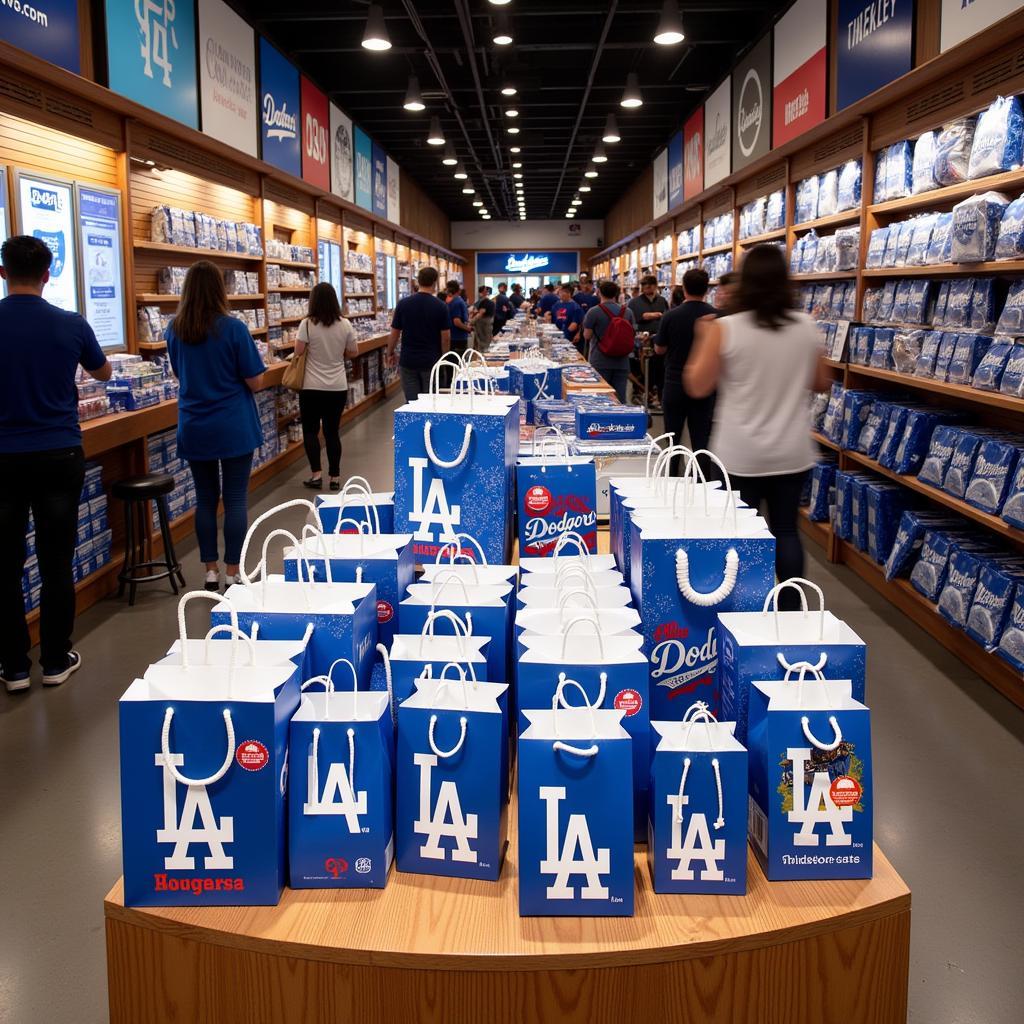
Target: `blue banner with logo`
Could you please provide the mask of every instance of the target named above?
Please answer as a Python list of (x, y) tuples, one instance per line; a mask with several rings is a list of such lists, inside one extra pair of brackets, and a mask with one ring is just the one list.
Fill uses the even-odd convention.
[(105, 0), (109, 88), (153, 110), (198, 129), (198, 97), (196, 51), (196, 29), (194, 4), (163, 0)]
[(373, 193), (373, 213), (383, 217), (387, 217), (387, 157), (384, 150), (377, 143), (372, 143)]
[(373, 197), (373, 144), (371, 138), (361, 129), (356, 126), (354, 130), (355, 144), (354, 154), (356, 204), (372, 212), (374, 208)]
[(837, 40), (837, 109), (843, 109), (910, 71), (913, 65), (913, 43), (914, 5), (913, 0), (898, 3), (894, 0), (839, 0)]
[(75, 73), (80, 73), (80, 42), (77, 0), (48, 0), (44, 9), (11, 0), (0, 5), (0, 39)]
[(670, 141), (668, 147), (668, 206), (671, 210), (683, 201), (683, 134), (680, 130)]
[(477, 254), (477, 274), (525, 274), (576, 273), (579, 267), (578, 252), (541, 252), (530, 250), (513, 252), (486, 252)]
[(267, 162), (297, 177), (301, 177), (300, 100), (300, 78), (298, 70), (271, 44), (260, 37), (260, 86), (262, 158)]

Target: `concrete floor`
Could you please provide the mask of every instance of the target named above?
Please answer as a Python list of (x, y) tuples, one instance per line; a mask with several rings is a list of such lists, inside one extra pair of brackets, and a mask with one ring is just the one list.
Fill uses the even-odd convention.
[[(873, 711), (877, 840), (913, 890), (913, 924), (909, 1019), (917, 1024), (1018, 1024), (1024, 1017), (1024, 974), (1020, 968), (1024, 937), (1024, 876), (1020, 864), (1024, 832), (1019, 784), (1024, 777), (1024, 716), (845, 569), (829, 567), (812, 548), (808, 574), (825, 588), (829, 607), (852, 624), (869, 645), (868, 699)], [(174, 598), (164, 586), (145, 589), (134, 609), (110, 599), (80, 616), (77, 636), (85, 667), (65, 686), (44, 692), (37, 682), (27, 695), (0, 696), (0, 1020), (6, 1024), (91, 1024), (107, 1020), (102, 898), (120, 873), (117, 699), (132, 679), (163, 653), (173, 638)], [(382, 489), (392, 481), (390, 412), (382, 409), (355, 423), (346, 433), (343, 472), (363, 474)], [(304, 464), (253, 496), (252, 515), (303, 492)], [(193, 542), (180, 549), (190, 585), (202, 580)]]

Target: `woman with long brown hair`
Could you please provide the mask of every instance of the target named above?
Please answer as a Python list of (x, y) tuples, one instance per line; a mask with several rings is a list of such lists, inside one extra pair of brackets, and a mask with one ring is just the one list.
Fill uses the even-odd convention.
[(247, 524), (248, 485), (254, 450), (262, 444), (263, 436), (253, 394), (261, 388), (265, 368), (246, 325), (230, 316), (222, 272), (211, 262), (202, 259), (191, 266), (186, 275), (178, 310), (165, 334), (171, 366), (180, 383), (179, 399), (178, 456), (189, 463), (195, 482), (197, 502), (195, 521), (201, 559), (206, 563), (206, 590), (220, 589), (217, 519), (218, 502), (223, 498), (224, 512), (225, 569), (228, 583), (240, 582), (238, 565)]

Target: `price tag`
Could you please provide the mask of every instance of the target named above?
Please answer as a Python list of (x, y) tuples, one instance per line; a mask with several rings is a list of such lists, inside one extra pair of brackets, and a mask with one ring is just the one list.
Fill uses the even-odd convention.
[(839, 320), (836, 325), (836, 330), (833, 342), (829, 354), (829, 358), (835, 361), (844, 361), (847, 339), (851, 323), (847, 320)]

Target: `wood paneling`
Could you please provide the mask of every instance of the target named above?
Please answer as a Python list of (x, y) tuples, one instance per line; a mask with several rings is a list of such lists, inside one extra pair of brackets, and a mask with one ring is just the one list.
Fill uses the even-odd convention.
[(741, 205), (784, 188), (787, 183), (787, 162), (783, 160), (777, 164), (748, 178), (736, 185), (736, 204)]
[(649, 164), (639, 175), (634, 183), (609, 213), (605, 221), (605, 243), (610, 244), (613, 240), (622, 238), (644, 226), (653, 218), (653, 167)]
[(411, 232), (432, 240), (445, 247), (451, 247), (450, 221), (444, 213), (412, 178), (404, 174), (401, 177), (400, 210), (400, 222), (402, 227)]
[(113, 188), (119, 187), (117, 155), (114, 149), (0, 112), (0, 161), (14, 168), (30, 169), (50, 176), (81, 180)]
[(273, 238), (289, 244), (315, 248), (315, 223), (312, 206), (297, 209), (293, 206), (267, 199), (263, 205), (263, 223), (265, 238)]
[(131, 122), (131, 147), (129, 155), (144, 160), (152, 160), (161, 167), (170, 167), (196, 176), (204, 182), (215, 182), (256, 196), (260, 191), (260, 181), (257, 173), (197, 146), (191, 145), (175, 137), (158, 131), (138, 122)]

